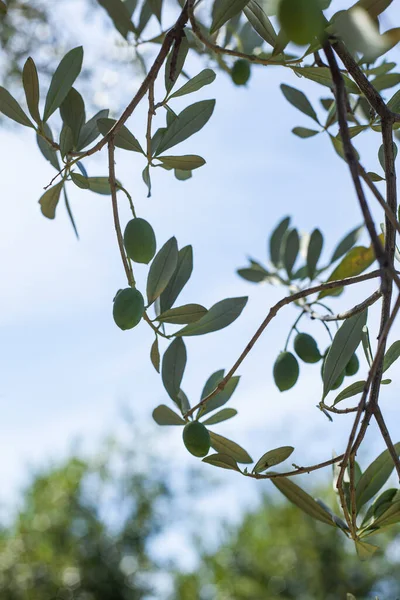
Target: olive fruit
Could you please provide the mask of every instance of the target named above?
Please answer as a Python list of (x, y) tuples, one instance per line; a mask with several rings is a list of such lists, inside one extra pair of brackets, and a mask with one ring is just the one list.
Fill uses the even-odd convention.
[(345, 372), (346, 376), (352, 376), (356, 374), (358, 372), (359, 368), (359, 360), (355, 352), (352, 356), (345, 369)]
[(144, 300), (142, 295), (136, 288), (126, 288), (118, 292), (114, 299), (113, 312), (114, 321), (120, 329), (125, 330), (135, 327), (140, 321), (143, 315), (144, 309)]
[(193, 421), (186, 424), (183, 430), (183, 437), (184, 445), (191, 454), (197, 457), (202, 457), (206, 456), (210, 448), (210, 435), (206, 427), (198, 421)]
[(233, 65), (231, 72), (231, 76), (232, 80), (235, 84), (239, 86), (241, 85), (245, 85), (248, 81), (251, 75), (251, 69), (250, 65), (248, 61), (244, 59), (237, 59)]
[(273, 374), (275, 382), (280, 391), (286, 391), (293, 387), (297, 381), (299, 374), (299, 366), (296, 357), (290, 352), (285, 351), (280, 353), (274, 364), (273, 370)]
[(278, 11), (278, 18), (283, 31), (289, 40), (299, 45), (303, 45), (311, 43), (315, 37), (322, 33), (324, 26), (324, 17), (318, 0), (281, 0)]
[(294, 349), (298, 357), (307, 363), (315, 363), (319, 361), (322, 357), (319, 350), (316, 342), (312, 336), (308, 334), (304, 333), (298, 333), (294, 340)]
[(126, 226), (124, 234), (124, 244), (128, 257), (132, 259), (134, 262), (148, 264), (154, 256), (156, 251), (156, 238), (152, 227), (146, 220), (139, 218), (131, 219)]

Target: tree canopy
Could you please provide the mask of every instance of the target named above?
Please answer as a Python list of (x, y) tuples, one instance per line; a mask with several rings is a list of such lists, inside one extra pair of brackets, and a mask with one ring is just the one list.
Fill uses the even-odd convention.
[[(393, 382), (384, 375), (400, 356), (400, 342), (389, 338), (400, 307), (397, 236), (400, 230), (397, 202), (395, 141), (400, 123), (400, 92), (392, 90), (400, 81), (391, 52), (400, 39), (400, 27), (382, 31), (392, 0), (361, 0), (335, 12), (335, 0), (233, 0), (163, 2), (159, 0), (98, 0), (125, 44), (142, 60), (141, 49), (151, 47), (154, 57), (143, 62), (143, 81), (117, 118), (111, 118), (108, 106), (88, 116), (84, 96), (77, 90), (85, 58), (85, 45), (69, 48), (48, 79), (38, 75), (34, 47), (22, 66), (19, 101), (4, 87), (0, 87), (0, 110), (4, 116), (36, 134), (39, 151), (55, 170), (38, 202), (44, 218), (55, 219), (60, 201), (64, 202), (76, 236), (79, 230), (68, 198), (75, 188), (109, 196), (121, 265), (121, 288), (110, 292), (110, 311), (117, 327), (127, 332), (143, 321), (149, 326), (149, 356), (171, 402), (154, 407), (153, 418), (161, 426), (176, 426), (188, 451), (209, 465), (233, 471), (232, 476), (270, 480), (293, 504), (316, 520), (354, 541), (360, 559), (371, 557), (378, 549), (369, 539), (400, 520), (400, 492), (395, 488), (383, 489), (394, 469), (400, 479), (399, 443), (392, 440), (379, 402), (382, 391)], [(301, 90), (282, 83), (283, 97), (313, 123), (312, 127), (294, 126), (293, 134), (303, 139), (325, 134), (339, 159), (347, 164), (352, 195), (362, 214), (363, 225), (354, 223), (326, 262), (321, 259), (325, 236), (317, 226), (308, 234), (301, 234), (286, 215), (270, 233), (268, 264), (253, 258), (237, 272), (246, 282), (280, 285), (283, 299), (269, 307), (265, 318), (228, 370), (216, 369), (205, 382), (199, 401), (187, 397), (182, 384), (188, 359), (185, 340), (228, 328), (246, 309), (248, 296), (225, 297), (206, 308), (199, 301), (181, 305), (178, 296), (189, 282), (193, 269), (193, 247), (181, 245), (173, 234), (160, 248), (152, 224), (142, 217), (132, 191), (119, 180), (116, 151), (131, 152), (143, 167), (141, 184), (150, 198), (154, 169), (163, 169), (184, 185), (207, 161), (197, 154), (181, 154), (177, 146), (204, 128), (212, 127), (215, 99), (196, 100), (194, 93), (212, 84), (218, 71), (228, 72), (235, 86), (246, 86), (254, 67), (268, 67), (289, 69), (300, 78), (313, 81), (322, 94), (317, 108)], [(315, 364), (315, 378), (321, 378), (321, 392), (316, 409), (339, 424), (341, 415), (352, 414), (354, 420), (346, 445), (338, 456), (316, 456), (313, 465), (294, 464), (274, 469), (289, 459), (295, 449), (284, 442), (253, 460), (248, 450), (217, 432), (219, 423), (236, 416), (237, 411), (226, 406), (239, 383), (239, 368), (276, 315), (290, 305), (298, 313), (282, 339), (282, 348), (270, 370), (280, 393), (296, 386), (303, 363)], [(312, 497), (294, 481), (294, 476), (333, 466), (340, 511)], [(371, 422), (376, 421), (386, 449), (366, 468), (355, 460)], [(350, 286), (358, 286), (367, 281), (376, 281), (376, 290), (352, 307), (343, 300), (339, 309), (330, 303)], [(363, 133), (375, 133), (379, 168), (369, 168), (362, 154)], [(325, 327), (330, 343), (324, 350), (299, 324), (309, 319)], [(134, 134), (128, 121), (139, 105), (146, 104), (145, 135)], [(108, 172), (94, 176), (88, 173), (87, 158), (100, 153), (107, 157)], [(20, 6), (0, 1), (3, 25), (8, 26)], [(192, 76), (186, 68), (192, 53), (203, 59), (204, 68)], [(136, 264), (148, 265), (146, 286), (136, 285)], [(133, 218), (121, 224), (118, 205), (128, 201)], [(368, 310), (380, 306), (380, 326), (371, 326)], [(357, 244), (362, 231), (368, 235), (368, 245)], [(371, 205), (380, 206), (380, 219), (375, 221)], [(155, 116), (164, 115), (163, 126), (155, 128)], [(346, 377), (354, 377), (361, 370), (360, 379), (347, 385)], [(183, 97), (184, 108), (179, 110), (175, 99)]]

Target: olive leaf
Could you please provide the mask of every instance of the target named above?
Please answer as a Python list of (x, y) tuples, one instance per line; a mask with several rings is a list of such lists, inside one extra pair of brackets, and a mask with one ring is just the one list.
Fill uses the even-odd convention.
[(336, 333), (326, 358), (323, 371), (323, 399), (324, 399), (346, 367), (350, 359), (356, 350), (361, 341), (362, 334), (362, 330), (367, 320), (367, 310), (366, 310), (345, 320), (339, 329)]
[(294, 448), (290, 446), (284, 446), (282, 447), (276, 448), (267, 452), (258, 460), (253, 469), (253, 473), (260, 473), (275, 465), (279, 464), (287, 459), (293, 452)]
[[(385, 450), (370, 464), (361, 477), (356, 487), (356, 500), (357, 512), (374, 496), (375, 496), (386, 482), (390, 476), (394, 468), (394, 463), (388, 450)], [(397, 454), (400, 454), (400, 441), (394, 445)]]
[(192, 78), (188, 81), (180, 88), (170, 96), (170, 99), (181, 96), (198, 91), (203, 87), (210, 84), (215, 80), (216, 76), (215, 72), (210, 69), (205, 69), (199, 73), (199, 74)]
[(61, 192), (64, 182), (60, 182), (44, 192), (39, 201), (40, 206), (42, 214), (46, 217), (50, 219), (54, 219), (57, 205), (58, 204)]
[(236, 443), (224, 437), (213, 432), (210, 432), (211, 447), (219, 453), (226, 454), (232, 457), (236, 462), (241, 463), (251, 463), (253, 462), (247, 451), (240, 446)]
[(221, 301), (212, 306), (202, 318), (194, 323), (188, 325), (174, 334), (177, 336), (184, 336), (203, 335), (209, 333), (214, 332), (226, 327), (236, 320), (240, 315), (247, 302), (248, 298), (246, 297), (240, 297), (238, 298), (229, 298)]
[(181, 338), (176, 338), (168, 347), (163, 356), (161, 373), (163, 384), (167, 392), (173, 401), (179, 404), (178, 400), (178, 396), (187, 360), (187, 356), (185, 344)]
[(34, 125), (14, 98), (4, 87), (0, 86), (0, 110), (4, 115), (22, 125), (29, 127), (35, 128)]
[(202, 462), (216, 466), (221, 468), (234, 470), (240, 472), (240, 468), (235, 460), (232, 456), (222, 453), (216, 453), (218, 454), (213, 454), (206, 457), (202, 459)]
[(72, 87), (82, 68), (83, 54), (83, 48), (80, 46), (68, 52), (63, 58), (59, 64), (52, 78), (46, 98), (43, 119), (45, 121), (58, 109)]
[(181, 425), (185, 425), (185, 421), (178, 415), (166, 405), (160, 405), (154, 409), (152, 415), (154, 420), (157, 424), (162, 426)]
[(175, 237), (171, 237), (161, 248), (152, 261), (148, 275), (147, 282), (147, 291), (148, 303), (152, 304), (157, 297), (164, 291), (173, 275), (178, 263), (178, 252), (177, 241)]
[(201, 129), (209, 120), (213, 112), (215, 105), (215, 100), (204, 100), (191, 105), (183, 110), (172, 122), (168, 127), (163, 137), (157, 150), (157, 154), (160, 154), (166, 150), (182, 142)]
[(307, 514), (315, 519), (332, 526), (335, 526), (330, 515), (306, 492), (287, 478), (272, 478), (271, 481), (281, 492), (288, 500), (297, 506)]
[(166, 287), (160, 297), (160, 312), (162, 313), (171, 308), (185, 285), (188, 281), (193, 271), (193, 250), (191, 245), (188, 245), (179, 250), (177, 265)]
[(24, 65), (22, 77), (24, 90), (27, 103), (30, 114), (37, 124), (41, 124), (41, 120), (39, 110), (39, 105), (40, 93), (38, 76), (36, 66), (32, 58), (29, 56)]

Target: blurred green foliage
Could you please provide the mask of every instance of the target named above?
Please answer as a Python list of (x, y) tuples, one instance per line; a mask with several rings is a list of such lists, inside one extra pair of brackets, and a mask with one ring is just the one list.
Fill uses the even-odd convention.
[[(193, 573), (176, 573), (175, 590), (170, 600), (194, 600), (346, 600), (349, 592), (359, 600), (373, 599), (377, 596), (382, 600), (394, 600), (400, 595), (400, 575), (398, 562), (388, 560), (383, 553), (366, 562), (360, 562), (354, 551), (354, 546), (339, 532), (302, 514), (296, 507), (288, 503), (276, 502), (265, 496), (259, 508), (254, 512), (247, 514), (237, 526), (226, 527), (225, 540), (216, 551), (210, 553), (205, 547), (201, 553), (200, 565)], [(390, 555), (391, 540), (388, 536), (385, 541)]]

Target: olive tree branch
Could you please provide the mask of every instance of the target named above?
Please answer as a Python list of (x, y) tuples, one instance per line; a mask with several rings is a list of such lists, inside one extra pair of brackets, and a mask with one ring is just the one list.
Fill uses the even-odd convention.
[(267, 316), (261, 324), (239, 357), (230, 370), (214, 390), (183, 415), (185, 419), (192, 415), (197, 409), (203, 406), (216, 395), (223, 390), (228, 382), (242, 363), (266, 328), (279, 311), (283, 307), (307, 296), (324, 290), (328, 290), (337, 287), (343, 287), (372, 279), (380, 276), (380, 270), (376, 270), (371, 272), (356, 276), (324, 283), (312, 287), (295, 293), (282, 299), (271, 308)]
[(382, 292), (378, 290), (371, 295), (362, 302), (353, 307), (353, 308), (341, 313), (335, 314), (320, 315), (320, 314), (313, 310), (311, 306), (307, 304), (304, 305), (304, 311), (308, 313), (311, 320), (319, 320), (324, 322), (328, 322), (344, 320), (349, 318), (355, 315), (360, 313), (368, 307), (372, 305), (382, 296)]
[(324, 462), (315, 465), (303, 467), (299, 467), (292, 471), (281, 473), (267, 473), (263, 474), (259, 473), (241, 473), (244, 475), (251, 478), (258, 479), (273, 479), (290, 477), (298, 475), (312, 472), (331, 465), (341, 461), (344, 455), (340, 455)]

